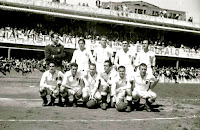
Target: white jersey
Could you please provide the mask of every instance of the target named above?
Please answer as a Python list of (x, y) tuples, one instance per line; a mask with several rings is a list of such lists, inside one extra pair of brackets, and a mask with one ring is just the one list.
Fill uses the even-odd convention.
[(105, 60), (107, 60), (111, 59), (112, 55), (111, 53), (112, 53), (109, 48), (106, 47), (106, 48), (99, 47), (94, 50), (93, 54), (95, 58), (96, 63), (104, 63)]
[(141, 63), (145, 63), (149, 69), (151, 66), (155, 66), (155, 53), (151, 51), (144, 52), (144, 50), (143, 50), (139, 52), (138, 51), (135, 62), (135, 66), (139, 66)]
[(96, 64), (96, 68), (98, 68), (96, 70), (100, 73), (104, 71), (104, 66), (103, 66), (105, 61), (107, 60), (111, 60), (112, 58), (112, 54), (110, 53), (112, 53), (109, 48), (105, 48), (99, 47), (95, 49), (93, 53)]
[(111, 95), (115, 95), (116, 94), (116, 90), (120, 88), (124, 90), (126, 89), (130, 89), (131, 87), (130, 81), (128, 77), (129, 76), (125, 76), (122, 80), (118, 74), (112, 81), (111, 91)]
[(150, 83), (152, 83), (156, 81), (156, 79), (153, 75), (146, 73), (146, 75), (142, 78), (140, 74), (141, 73), (135, 73), (131, 79), (131, 80), (135, 82), (135, 86), (134, 90), (137, 91), (147, 91), (149, 89)]
[(82, 70), (87, 71), (89, 66), (89, 59), (93, 64), (94, 62), (92, 54), (90, 50), (84, 49), (86, 50), (80, 51), (82, 50), (75, 50), (72, 57), (71, 63), (76, 62), (78, 65), (78, 70)]
[(100, 77), (97, 73), (93, 76), (91, 76), (89, 72), (87, 74), (83, 76), (83, 80), (85, 84), (85, 87), (90, 87), (88, 88), (92, 91), (94, 91), (98, 88), (99, 80), (100, 82)]
[(117, 76), (117, 72), (113, 69), (108, 73), (104, 72), (100, 73), (101, 81), (101, 85), (108, 86), (112, 84), (112, 80)]
[(133, 64), (134, 56), (133, 51), (132, 53), (129, 49), (125, 54), (124, 50), (120, 50), (116, 52), (115, 61), (114, 59), (114, 64), (118, 66), (123, 65), (124, 66), (128, 65), (132, 65)]
[(50, 71), (48, 70), (45, 72), (44, 72), (40, 81), (40, 87), (46, 87), (51, 89), (52, 87), (56, 87), (57, 85), (57, 81), (59, 78), (60, 76), (63, 80), (63, 76), (64, 76), (62, 72), (57, 70), (56, 70), (54, 74), (50, 73)]
[(81, 84), (80, 83), (81, 78), (82, 80), (81, 73), (77, 71), (76, 75), (73, 77), (71, 73), (71, 71), (67, 71), (64, 75), (64, 76), (63, 80), (62, 85), (67, 85), (73, 87), (77, 87)]

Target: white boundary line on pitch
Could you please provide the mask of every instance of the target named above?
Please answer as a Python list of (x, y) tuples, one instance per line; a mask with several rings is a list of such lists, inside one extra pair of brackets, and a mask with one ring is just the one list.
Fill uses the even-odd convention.
[(180, 117), (174, 117), (158, 118), (147, 118), (139, 119), (141, 118), (135, 119), (124, 119), (108, 120), (110, 119), (106, 120), (107, 119), (103, 120), (17, 120), (11, 119), (3, 120), (5, 119), (0, 119), (0, 122), (126, 122), (130, 121), (128, 122), (133, 121), (148, 121), (163, 120), (176, 120), (185, 119), (189, 119), (200, 118), (200, 116), (192, 115), (194, 116)]
[[(14, 100), (19, 101), (39, 101), (43, 99), (30, 99), (16, 98), (0, 98), (0, 101), (6, 101), (10, 100), (10, 101)], [(169, 100), (185, 100), (198, 101), (200, 100), (200, 98), (198, 99), (157, 99), (158, 101)]]

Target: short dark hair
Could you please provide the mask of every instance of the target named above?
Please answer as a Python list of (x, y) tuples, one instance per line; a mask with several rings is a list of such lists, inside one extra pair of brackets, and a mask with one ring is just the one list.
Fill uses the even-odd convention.
[(95, 66), (96, 69), (96, 64), (92, 63), (91, 64), (90, 62), (89, 67), (91, 66)]
[(71, 68), (73, 65), (74, 67), (78, 67), (78, 64), (74, 62), (70, 64)]
[(106, 39), (108, 38), (104, 35), (103, 34), (100, 38), (100, 39), (105, 38)]
[(149, 44), (149, 40), (145, 39), (142, 41), (142, 45), (144, 41), (147, 41), (147, 44)]
[(81, 40), (85, 45), (85, 40), (82, 38), (78, 40), (78, 44)]
[(139, 69), (142, 65), (143, 66), (147, 68), (147, 65), (145, 63), (141, 63), (139, 66)]
[(112, 64), (110, 60), (105, 60), (104, 63), (109, 63), (109, 66), (112, 66)]
[(119, 65), (118, 70), (121, 68), (124, 68), (122, 69), (126, 70), (125, 66), (120, 66)]
[(59, 37), (59, 34), (55, 32), (54, 31), (51, 35), (51, 38), (54, 38), (54, 35), (58, 35)]
[(53, 60), (49, 61), (48, 60), (47, 64), (49, 67), (50, 63), (52, 63), (56, 66), (57, 66), (56, 62)]

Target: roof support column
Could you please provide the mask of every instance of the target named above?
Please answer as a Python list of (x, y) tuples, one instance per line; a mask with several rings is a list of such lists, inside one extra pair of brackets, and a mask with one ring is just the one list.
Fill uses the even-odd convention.
[(11, 50), (11, 48), (8, 48), (8, 58), (7, 56), (8, 60), (10, 60)]
[(177, 60), (176, 63), (176, 67), (178, 70), (179, 66), (179, 60)]

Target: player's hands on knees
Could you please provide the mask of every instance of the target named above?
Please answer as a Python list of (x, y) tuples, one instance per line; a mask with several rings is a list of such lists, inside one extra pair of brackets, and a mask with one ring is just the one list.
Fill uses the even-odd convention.
[(52, 85), (50, 88), (51, 92), (52, 91), (56, 89), (56, 86)]
[(117, 94), (123, 90), (121, 88), (117, 88), (119, 89), (116, 89), (116, 94)]
[(90, 100), (94, 99), (94, 95), (92, 93), (89, 98), (89, 100)]

